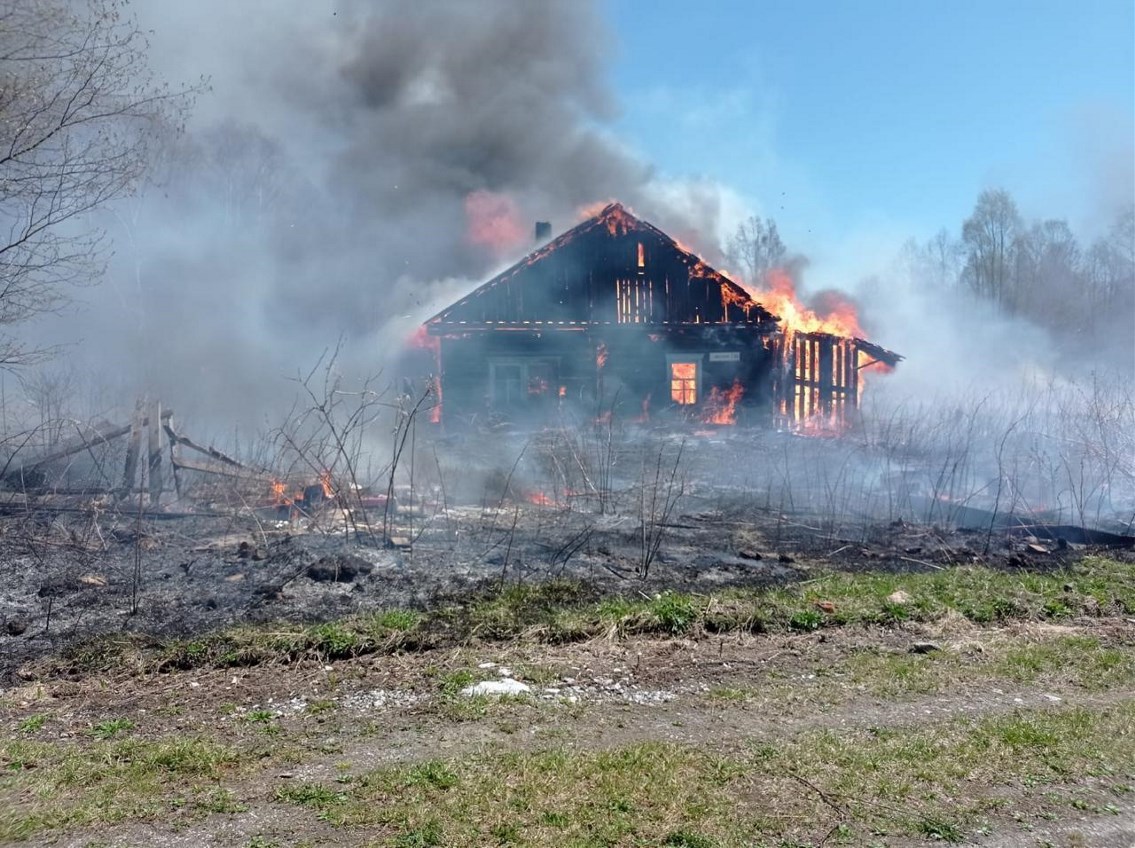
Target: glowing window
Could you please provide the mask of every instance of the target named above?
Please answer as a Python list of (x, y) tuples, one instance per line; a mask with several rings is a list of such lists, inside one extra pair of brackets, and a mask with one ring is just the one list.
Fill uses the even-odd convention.
[(645, 265), (644, 246), (640, 241), (637, 245), (637, 264), (639, 269), (644, 269)]
[(680, 405), (694, 405), (697, 401), (697, 362), (671, 362), (670, 367), (670, 389), (672, 401)]

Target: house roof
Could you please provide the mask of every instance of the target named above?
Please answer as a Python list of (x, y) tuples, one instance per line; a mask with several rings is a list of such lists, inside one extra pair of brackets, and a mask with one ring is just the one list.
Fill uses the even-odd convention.
[(621, 324), (689, 324), (716, 323), (764, 325), (772, 332), (778, 318), (759, 304), (740, 286), (653, 225), (634, 216), (620, 203), (611, 203), (596, 214), (542, 246), (428, 320), (427, 326), (477, 325), (484, 326)]
[(878, 360), (891, 367), (895, 366), (905, 358), (902, 355), (861, 338), (855, 337), (854, 341), (859, 349)]

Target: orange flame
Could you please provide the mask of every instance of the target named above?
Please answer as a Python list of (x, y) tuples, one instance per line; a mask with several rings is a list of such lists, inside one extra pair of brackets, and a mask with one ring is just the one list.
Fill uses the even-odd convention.
[(635, 423), (648, 423), (650, 420), (650, 406), (652, 395), (649, 391), (643, 398), (641, 402), (641, 412), (639, 416), (631, 420)]
[(721, 425), (733, 425), (736, 420), (736, 406), (743, 395), (744, 389), (740, 380), (735, 378), (731, 387), (725, 390), (714, 386), (705, 401), (702, 413), (702, 422)]
[(617, 202), (614, 198), (608, 198), (610, 199), (600, 200), (593, 203), (581, 206), (576, 209), (578, 220), (584, 220), (598, 216), (603, 210)]
[(596, 368), (602, 370), (606, 364), (608, 356), (607, 345), (603, 342), (599, 342), (596, 349)]
[[(432, 351), (434, 359), (434, 371), (440, 371), (440, 338), (429, 334), (426, 324), (421, 324), (407, 338), (406, 345), (411, 348)], [(442, 390), (440, 378), (435, 374), (429, 378), (428, 392), (433, 395), (433, 404), (429, 410), (429, 419), (431, 423), (437, 424), (441, 423), (442, 407)]]
[(422, 324), (417, 327), (406, 339), (406, 346), (410, 348), (417, 349), (437, 351), (439, 347), (439, 339), (435, 336), (430, 335), (426, 325)]
[[(783, 269), (774, 269), (766, 275), (764, 290), (745, 289), (764, 307), (779, 317), (784, 338), (782, 347), (786, 366), (792, 369), (795, 385), (793, 396), (781, 402), (781, 413), (792, 419), (794, 431), (810, 435), (830, 435), (844, 430), (849, 423), (843, 413), (847, 404), (856, 404), (864, 388), (864, 373), (869, 370), (886, 372), (892, 369), (883, 362), (874, 362), (855, 346), (854, 339), (864, 338), (856, 306), (850, 299), (836, 292), (823, 293), (820, 312), (804, 305), (799, 299), (792, 277)], [(821, 374), (822, 360), (818, 352), (824, 335), (837, 337), (837, 341), (822, 344), (832, 344), (831, 373)], [(818, 387), (825, 381), (843, 390), (833, 398), (833, 405), (826, 416)]]
[(332, 499), (335, 493), (333, 483), (332, 476), (330, 471), (324, 471), (320, 476), (320, 485), (322, 486), (324, 497), (328, 499)]
[(581, 219), (598, 218), (613, 236), (624, 235), (632, 230), (638, 225), (632, 214), (620, 204), (613, 200), (607, 200), (580, 207), (577, 211)]
[(864, 334), (860, 326), (855, 305), (848, 299), (834, 294), (826, 295), (826, 303), (830, 308), (824, 316), (803, 305), (798, 297), (794, 282), (789, 274), (781, 269), (772, 269), (765, 277), (766, 288), (762, 290), (748, 286), (744, 287), (754, 299), (781, 319), (781, 329), (789, 336), (795, 333), (824, 333), (853, 338), (862, 338)]
[(670, 366), (670, 389), (671, 399), (673, 403), (686, 406), (695, 404), (697, 400), (697, 365), (693, 362), (673, 362)]
[(467, 225), (466, 237), (470, 244), (486, 247), (498, 255), (507, 254), (524, 242), (527, 232), (515, 200), (510, 195), (494, 193), (484, 189), (473, 192), (466, 196), (464, 203)]
[(294, 490), (289, 493), (289, 484), (284, 481), (278, 480), (273, 480), (271, 484), (271, 492), (276, 506), (290, 506), (303, 499), (303, 490)]

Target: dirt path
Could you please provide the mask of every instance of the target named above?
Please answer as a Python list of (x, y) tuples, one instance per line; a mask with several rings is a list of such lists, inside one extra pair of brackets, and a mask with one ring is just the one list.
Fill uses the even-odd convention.
[[(601, 704), (579, 717), (544, 711), (531, 724), (505, 732), (495, 720), (444, 724), (434, 722), (347, 744), (332, 756), (316, 757), (298, 767), (274, 771), (229, 787), (249, 810), (235, 814), (214, 814), (184, 830), (175, 831), (161, 824), (129, 825), (33, 839), (23, 845), (65, 848), (124, 848), (128, 846), (245, 848), (273, 833), (266, 845), (358, 846), (368, 844), (366, 833), (337, 829), (320, 822), (312, 812), (272, 801), (275, 789), (286, 784), (331, 782), (344, 775), (343, 763), (350, 763), (350, 773), (361, 773), (395, 764), (484, 754), (539, 750), (565, 746), (577, 751), (613, 748), (644, 742), (666, 742), (725, 750), (752, 743), (772, 742), (815, 729), (912, 728), (952, 718), (978, 718), (1053, 705), (1055, 697), (1069, 705), (1098, 707), (1133, 698), (1132, 692), (1114, 692), (1099, 696), (1019, 690), (1011, 692), (927, 698), (901, 703), (882, 704), (874, 700), (853, 701), (828, 712), (778, 716), (745, 706), (707, 706), (704, 702), (677, 700), (648, 707), (614, 703)], [(963, 844), (993, 848), (1032, 848), (1043, 845), (1090, 846), (1094, 848), (1131, 848), (1135, 843), (1135, 800), (1122, 799), (1109, 815), (1075, 813), (1025, 832), (992, 834)], [(879, 844), (898, 846), (926, 845), (925, 840), (890, 839)]]
[[(271, 715), (280, 743), (303, 752), (298, 763), (269, 762), (254, 775), (223, 784), (247, 810), (211, 815), (178, 830), (160, 822), (40, 835), (22, 844), (33, 846), (205, 846), (364, 845), (367, 834), (326, 825), (310, 810), (273, 801), (277, 789), (298, 784), (321, 784), (396, 764), (565, 748), (575, 752), (620, 748), (645, 742), (662, 742), (726, 752), (757, 743), (774, 744), (818, 729), (844, 732), (873, 728), (916, 728), (1050, 707), (1105, 707), (1135, 698), (1129, 686), (1093, 688), (1056, 665), (1021, 683), (1005, 672), (1005, 658), (1022, 645), (1061, 644), (1059, 640), (1092, 638), (1131, 654), (1135, 631), (1127, 622), (1103, 621), (1059, 628), (1024, 625), (995, 629), (954, 622), (888, 631), (850, 628), (821, 634), (722, 638), (604, 641), (558, 646), (515, 644), (364, 658), (335, 664), (200, 671), (106, 680), (40, 682), (6, 692), (4, 716), (10, 726), (33, 715), (48, 715), (52, 738), (80, 741), (94, 724), (111, 716), (130, 718), (139, 737), (204, 734), (225, 742), (240, 742), (261, 731), (247, 719), (258, 711)], [(1105, 815), (1068, 810), (1069, 815), (1025, 833), (1009, 824), (970, 844), (1001, 848), (1044, 845), (1132, 846), (1135, 842), (1135, 806), (1128, 793)], [(499, 678), (504, 670), (531, 683), (534, 696), (523, 702), (471, 704), (445, 689), (460, 674)], [(877, 668), (915, 669), (923, 660), (909, 652), (912, 643), (934, 637), (941, 650), (931, 678), (907, 680), (910, 690), (896, 693)], [(925, 844), (891, 839), (886, 845)]]

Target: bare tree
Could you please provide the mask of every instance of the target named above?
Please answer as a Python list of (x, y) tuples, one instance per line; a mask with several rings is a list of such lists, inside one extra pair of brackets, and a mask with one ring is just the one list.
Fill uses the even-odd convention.
[(253, 125), (229, 119), (200, 131), (187, 133), (174, 144), (163, 146), (160, 165), (156, 165), (153, 177), (165, 190), (158, 195), (152, 214), (184, 216), (200, 212), (215, 228), (216, 236), (239, 234), (301, 214), (307, 199), (301, 195), (307, 187), (304, 176), (289, 159), (278, 142)]
[[(88, 214), (134, 189), (146, 169), (153, 141), (159, 134), (178, 128), (191, 101), (191, 91), (155, 84), (146, 63), (147, 40), (121, 0), (0, 0), (0, 327), (9, 327), (62, 304), (68, 286), (93, 281), (102, 269), (105, 256), (102, 233), (85, 219)], [(36, 353), (8, 335), (0, 337), (0, 365), (20, 364), (34, 358)]]
[(1083, 264), (1083, 285), (1085, 296), (1085, 306), (1091, 318), (1088, 328), (1095, 331), (1100, 324), (1104, 329), (1117, 318), (1130, 324), (1130, 317), (1135, 311), (1135, 205), (1130, 205), (1120, 212), (1107, 237), (1098, 239), (1086, 253)]
[(962, 277), (975, 294), (989, 299), (1001, 306), (1011, 308), (1014, 304), (1013, 245), (1021, 227), (1021, 220), (1015, 202), (1005, 190), (991, 189), (982, 192), (971, 216), (963, 224), (962, 237), (966, 252), (966, 262)]
[(962, 244), (949, 233), (948, 229), (942, 228), (930, 239), (922, 245), (914, 239), (909, 239), (903, 246), (900, 253), (900, 259), (908, 273), (922, 285), (934, 291), (952, 290), (958, 286), (962, 275), (962, 263), (965, 257), (965, 251)]
[(1075, 237), (1066, 221), (1054, 219), (1037, 222), (1017, 237), (1014, 246), (1014, 259), (1017, 299), (1016, 310), (1043, 325), (1058, 329), (1067, 326), (1079, 326), (1084, 313), (1085, 299), (1081, 290), (1082, 253)]
[(79, 375), (73, 366), (39, 367), (21, 374), (19, 379), (25, 406), (23, 420), (39, 434), (33, 446), (44, 453), (55, 449), (73, 427), (73, 422), (67, 421), (73, 411), (71, 407), (79, 380)]
[(755, 285), (761, 285), (769, 271), (784, 264), (787, 250), (779, 235), (775, 221), (771, 217), (762, 219), (758, 216), (752, 216), (738, 225), (736, 233), (729, 239), (725, 254), (727, 260), (743, 274), (746, 281)]

